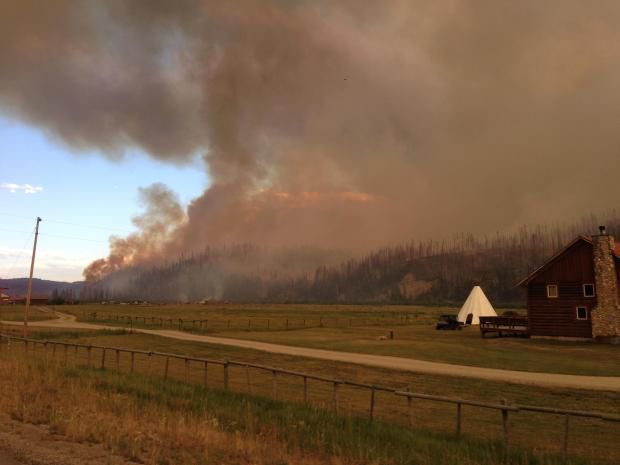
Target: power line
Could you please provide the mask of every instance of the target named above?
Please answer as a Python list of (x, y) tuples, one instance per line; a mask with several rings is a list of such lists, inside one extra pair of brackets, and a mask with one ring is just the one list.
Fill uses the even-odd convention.
[(98, 240), (86, 238), (72, 236), (68, 236), (52, 234), (44, 233), (40, 233), (41, 236), (57, 238), (62, 238), (66, 239), (79, 240), (92, 242), (103, 243), (109, 243), (109, 241)]
[(10, 276), (15, 268), (18, 260), (21, 258), (21, 254), (26, 252), (26, 247), (32, 235), (33, 236), (34, 235), (34, 231), (30, 231), (24, 242), (23, 246), (19, 249), (17, 251), (15, 255), (15, 258), (9, 269), (7, 271), (5, 275)]
[[(44, 220), (47, 223), (51, 223), (68, 225), (86, 228), (103, 230), (104, 231), (112, 231), (121, 232), (125, 234), (130, 234), (127, 230), (123, 229), (113, 228), (95, 225), (91, 225), (82, 223), (78, 223), (52, 219), (45, 217)], [(22, 219), (33, 220), (34, 218), (32, 217), (4, 212), (0, 212), (0, 215), (4, 216), (8, 216)]]
[[(71, 236), (67, 236), (54, 234), (44, 233), (40, 233), (41, 236), (69, 239), (76, 240), (80, 240), (92, 242), (105, 243), (110, 243), (106, 240), (99, 240), (81, 237)], [(33, 232), (29, 231), (8, 229), (0, 228), (0, 231), (5, 232), (10, 232), (33, 235)]]

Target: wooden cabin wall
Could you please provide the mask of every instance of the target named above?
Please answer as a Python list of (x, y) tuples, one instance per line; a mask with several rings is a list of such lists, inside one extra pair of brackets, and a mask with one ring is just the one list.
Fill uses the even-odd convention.
[[(592, 245), (585, 242), (578, 242), (572, 248), (568, 250), (545, 270), (537, 275), (528, 285), (527, 294), (530, 331), (531, 335), (550, 336), (579, 337), (592, 337), (591, 320), (591, 311), (596, 305), (596, 297), (584, 297), (582, 284), (594, 284), (595, 280), (594, 275)], [(558, 284), (559, 298), (547, 298), (547, 284)], [(577, 306), (584, 306), (588, 308), (588, 320), (577, 320), (576, 311)]]

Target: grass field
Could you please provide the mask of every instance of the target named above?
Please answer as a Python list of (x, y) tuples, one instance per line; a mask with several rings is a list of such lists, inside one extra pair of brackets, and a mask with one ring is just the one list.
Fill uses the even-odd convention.
[[(583, 342), (512, 338), (481, 338), (477, 329), (472, 327), (459, 331), (435, 331), (434, 325), (439, 315), (445, 313), (456, 313), (459, 309), (440, 307), (326, 305), (175, 305), (158, 306), (84, 305), (58, 308), (73, 313), (82, 321), (94, 321), (91, 313), (97, 313), (97, 323), (124, 326), (128, 324), (114, 320), (117, 314), (145, 317), (196, 319), (209, 319), (207, 330), (186, 323), (185, 330), (251, 340), (341, 351), (369, 353), (484, 367), (569, 374), (620, 376), (620, 350), (615, 346)], [(160, 328), (160, 321), (135, 321), (134, 327)], [(391, 328), (396, 334), (395, 340), (380, 340)], [(303, 320), (310, 327), (302, 328)], [(317, 325), (322, 318), (324, 327)]]
[[(397, 387), (414, 391), (492, 402), (498, 402), (505, 398), (509, 403), (515, 403), (581, 410), (593, 410), (614, 414), (619, 414), (620, 394), (609, 392), (595, 392), (561, 389), (548, 389), (476, 380), (414, 374), (342, 363), (321, 361), (234, 348), (179, 341), (153, 336), (105, 331), (93, 333), (78, 332), (64, 333), (56, 331), (38, 335), (44, 338), (53, 338), (88, 344), (133, 348), (221, 359), (238, 360), (343, 379)], [(587, 419), (571, 419), (572, 440), (570, 449), (573, 454), (603, 463), (617, 463), (620, 459), (620, 451), (614, 446), (620, 434), (620, 424)], [(511, 441), (516, 445), (528, 449), (556, 452), (561, 449), (563, 430), (563, 417), (520, 412), (511, 421)], [(415, 423), (421, 427), (438, 432), (449, 433), (454, 430), (454, 406), (415, 400)], [(463, 432), (470, 438), (486, 437), (498, 441), (502, 436), (499, 412), (464, 408)], [(230, 385), (234, 391), (269, 397), (272, 393), (272, 379), (268, 373), (235, 368), (230, 371)], [(407, 425), (406, 401), (391, 394), (377, 394), (376, 419)], [(367, 417), (368, 392), (352, 388), (342, 388), (340, 409), (345, 415)], [(278, 399), (301, 403), (302, 388), (298, 379), (278, 378)], [(329, 409), (331, 400), (331, 386), (319, 383), (311, 384), (311, 400), (314, 405)], [(185, 369), (181, 360), (170, 360), (169, 377), (185, 380)], [(216, 367), (209, 370), (209, 386), (223, 388), (223, 372)], [(189, 381), (202, 385), (203, 375), (201, 366), (190, 369)], [(164, 364), (162, 358), (148, 368), (149, 372), (163, 376)], [(129, 371), (129, 360), (126, 354), (119, 359), (121, 371)], [(136, 362), (145, 372), (147, 362), (145, 358)], [(68, 352), (68, 364), (74, 363), (74, 353)], [(113, 355), (109, 355), (108, 366), (115, 367)], [(99, 354), (93, 354), (93, 360), (99, 360)], [(81, 362), (85, 362), (85, 354), (81, 353)], [(248, 390), (248, 378), (252, 384)]]
[(558, 456), (516, 448), (505, 449), (500, 443), (486, 439), (477, 440), (404, 427), (378, 421), (372, 424), (360, 418), (334, 416), (325, 411), (262, 398), (194, 386), (171, 380), (164, 381), (141, 375), (131, 376), (110, 371), (45, 364), (30, 356), (8, 355), (5, 350), (0, 358), (0, 408), (20, 422), (47, 425), (51, 434), (77, 442), (101, 443), (110, 451), (139, 463), (156, 464), (203, 464), (312, 465), (325, 464), (344, 465), (363, 464), (444, 465), (552, 465), (569, 464), (595, 465), (596, 460), (572, 458), (567, 461)]
[[(9, 306), (4, 305), (0, 307), (0, 320), (9, 321), (23, 321), (24, 317), (24, 306), (17, 305), (13, 305)], [(40, 321), (47, 320), (53, 318), (53, 314), (49, 312), (45, 312), (36, 307), (31, 307), (29, 313), (29, 321)]]

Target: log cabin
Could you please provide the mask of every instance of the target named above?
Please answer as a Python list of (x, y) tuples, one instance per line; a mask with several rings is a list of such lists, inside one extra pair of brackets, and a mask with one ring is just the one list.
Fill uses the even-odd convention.
[(526, 288), (529, 332), (531, 336), (541, 336), (583, 338), (593, 339), (603, 342), (620, 342), (620, 244), (616, 243), (614, 237), (606, 233), (603, 225), (599, 229), (600, 234), (592, 236), (579, 236), (516, 285)]

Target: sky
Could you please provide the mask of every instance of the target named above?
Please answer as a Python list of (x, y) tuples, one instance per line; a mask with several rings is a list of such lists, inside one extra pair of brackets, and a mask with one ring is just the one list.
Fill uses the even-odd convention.
[[(446, 2), (427, 0), (312, 0), (154, 1), (22, 0), (0, 3), (0, 113), (5, 116), (0, 134), (1, 208), (9, 266), (1, 275), (25, 275), (10, 268), (37, 214), (44, 218), (39, 275), (76, 279), (80, 268), (90, 262), (88, 276), (95, 281), (127, 267), (162, 263), (205, 248), (252, 243), (278, 253), (308, 246), (355, 256), (379, 247), (415, 240), (449, 240), (456, 234), (489, 235), (531, 225), (566, 223), (617, 208), (620, 195), (618, 141), (620, 114), (620, 1), (601, 0), (594, 6), (578, 0), (457, 0)], [(132, 233), (131, 217), (142, 213), (136, 232)], [(122, 236), (105, 247), (109, 234)], [(123, 162), (116, 155), (130, 150)]]
[(136, 230), (130, 219), (141, 211), (138, 189), (161, 181), (177, 194), (183, 205), (202, 192), (209, 180), (198, 158), (193, 162), (177, 165), (158, 162), (138, 151), (131, 151), (120, 161), (113, 161), (95, 152), (77, 152), (48, 137), (38, 129), (7, 118), (0, 118), (0, 278), (24, 277), (28, 275), (36, 216), (42, 217), (34, 276), (38, 278), (67, 281), (81, 280), (84, 267), (94, 260), (108, 254), (108, 240), (111, 235), (124, 236)]

